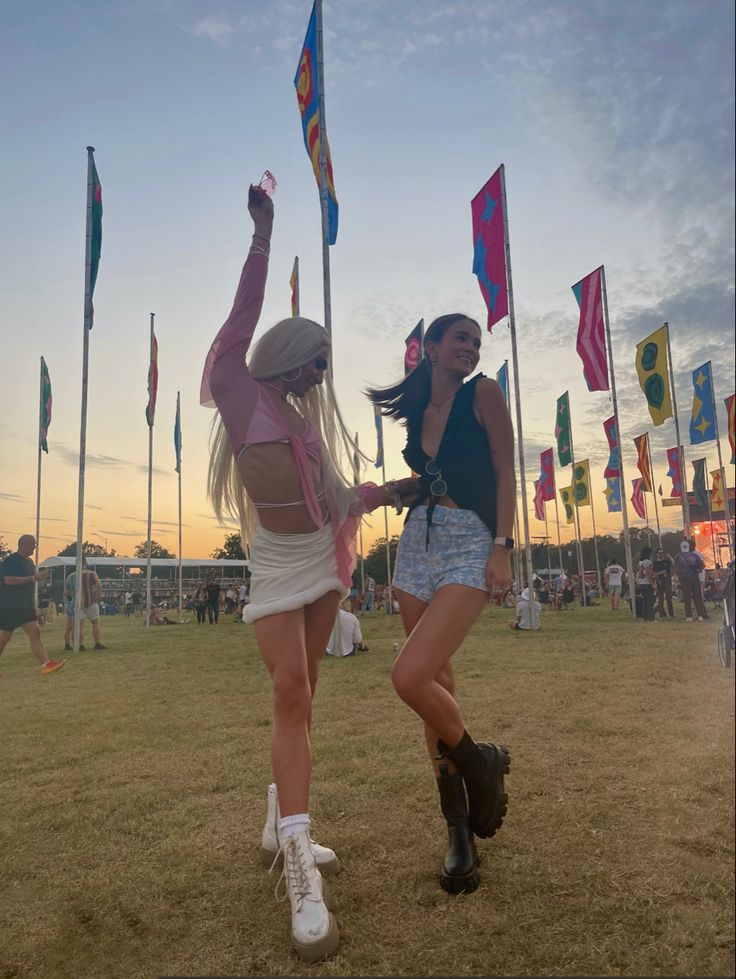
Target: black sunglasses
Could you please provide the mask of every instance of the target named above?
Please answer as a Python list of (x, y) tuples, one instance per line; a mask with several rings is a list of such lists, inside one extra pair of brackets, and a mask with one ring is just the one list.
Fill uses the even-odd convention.
[(329, 365), (327, 360), (323, 356), (319, 356), (313, 360), (313, 366), (318, 370), (323, 372), (327, 370)]

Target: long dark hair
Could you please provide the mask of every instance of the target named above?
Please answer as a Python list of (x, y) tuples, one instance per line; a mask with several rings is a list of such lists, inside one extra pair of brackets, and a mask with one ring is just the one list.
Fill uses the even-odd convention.
[(477, 322), (463, 313), (454, 313), (441, 316), (432, 322), (424, 334), (423, 343), (425, 354), (415, 369), (398, 383), (386, 388), (367, 388), (365, 393), (371, 402), (382, 409), (382, 414), (400, 420), (405, 424), (421, 415), (427, 406), (431, 393), (431, 367), (429, 359), (426, 355), (426, 347), (429, 342), (439, 343), (453, 324), (461, 320), (468, 320), (478, 326)]

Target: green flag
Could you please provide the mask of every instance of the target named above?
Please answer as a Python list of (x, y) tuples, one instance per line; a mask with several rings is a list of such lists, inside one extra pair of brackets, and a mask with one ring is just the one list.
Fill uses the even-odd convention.
[(699, 505), (707, 509), (708, 507), (708, 492), (706, 478), (706, 458), (691, 461), (694, 471), (694, 475), (692, 485), (693, 494)]
[(92, 195), (89, 233), (90, 237), (90, 270), (89, 301), (90, 305), (89, 316), (89, 330), (93, 326), (94, 308), (92, 303), (97, 277), (101, 253), (102, 237), (102, 217), (103, 213), (102, 190), (94, 161), (92, 161)]
[(560, 466), (568, 466), (571, 462), (571, 450), (569, 393), (565, 392), (557, 401), (557, 409), (555, 429), (555, 435), (557, 442), (558, 455)]
[(45, 359), (41, 356), (40, 392), (39, 435), (39, 445), (44, 452), (48, 453), (47, 435), (51, 420), (52, 414), (52, 392), (49, 372)]

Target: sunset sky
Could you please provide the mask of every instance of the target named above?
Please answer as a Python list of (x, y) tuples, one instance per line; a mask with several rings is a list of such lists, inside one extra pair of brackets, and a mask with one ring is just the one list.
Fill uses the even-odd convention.
[[(627, 478), (636, 476), (633, 437), (650, 430), (656, 482), (669, 495), (665, 449), (676, 444), (672, 421), (653, 429), (634, 371), (635, 344), (665, 321), (670, 322), (678, 406), (688, 462), (705, 454), (716, 465), (715, 445), (687, 446), (693, 368), (712, 360), (724, 457), (730, 459), (724, 398), (734, 392), (733, 3), (728, 0), (514, 0), (336, 0), (324, 3), (327, 121), (340, 214), (339, 238), (331, 250), (335, 381), (345, 417), (370, 455), (375, 445), (371, 408), (361, 391), (400, 377), (405, 337), (417, 321), (460, 310), (484, 324), (485, 311), (472, 267), (470, 200), (501, 162), (506, 171), (530, 510), (540, 451), (552, 445), (556, 397), (570, 390), (576, 458), (591, 458), (597, 529), (618, 532), (622, 517), (606, 513), (602, 473), (608, 454), (602, 423), (612, 412), (607, 393), (588, 393), (575, 347), (577, 308), (570, 286), (605, 263)], [(207, 349), (229, 310), (252, 228), (245, 207), (247, 186), (269, 168), (279, 180), (269, 280), (260, 329), (289, 314), (289, 277), (294, 256), (300, 255), (302, 314), (323, 321), (320, 219), (317, 190), (302, 139), (293, 79), (311, 8), (311, 0), (113, 0), (103, 3), (39, 1), (4, 5), (2, 48), (2, 222), (0, 226), (2, 381), (0, 385), (0, 536), (12, 544), (35, 523), (39, 357), (49, 364), (54, 402), (48, 456), (43, 456), (42, 560), (76, 538), (87, 144), (95, 146), (104, 204), (102, 253), (91, 336), (85, 538), (128, 554), (146, 536), (147, 437), (145, 417), (149, 313), (156, 313), (160, 377), (155, 433), (154, 539), (177, 551), (177, 490), (172, 433), (177, 389), (182, 392), (184, 557), (207, 557), (229, 529), (218, 526), (206, 497), (207, 441), (212, 412), (198, 405), (199, 380)], [(511, 353), (509, 333), (503, 322), (483, 339), (481, 370), (492, 376)], [(386, 421), (387, 477), (405, 476), (402, 430)], [(384, 531), (380, 510), (366, 529), (366, 542)], [(663, 512), (665, 526), (681, 526), (678, 508)], [(582, 511), (583, 534), (591, 534), (590, 509)], [(545, 532), (531, 514), (531, 534)]]

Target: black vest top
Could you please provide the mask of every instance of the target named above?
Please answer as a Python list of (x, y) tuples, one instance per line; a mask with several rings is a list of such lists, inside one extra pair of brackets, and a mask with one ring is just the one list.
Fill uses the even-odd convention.
[[(489, 448), (487, 433), (477, 420), (473, 410), (473, 403), (476, 384), (485, 375), (478, 374), (460, 388), (454, 399), (435, 459), (447, 486), (447, 494), (460, 508), (472, 510), (482, 519), (495, 538), (496, 532), (496, 479)], [(405, 461), (420, 478), (421, 493), (408, 510), (407, 520), (413, 509), (430, 500), (429, 486), (437, 477), (426, 473), (425, 468), (431, 457), (421, 448), (422, 408), (413, 419), (407, 420), (408, 439), (403, 454)]]

